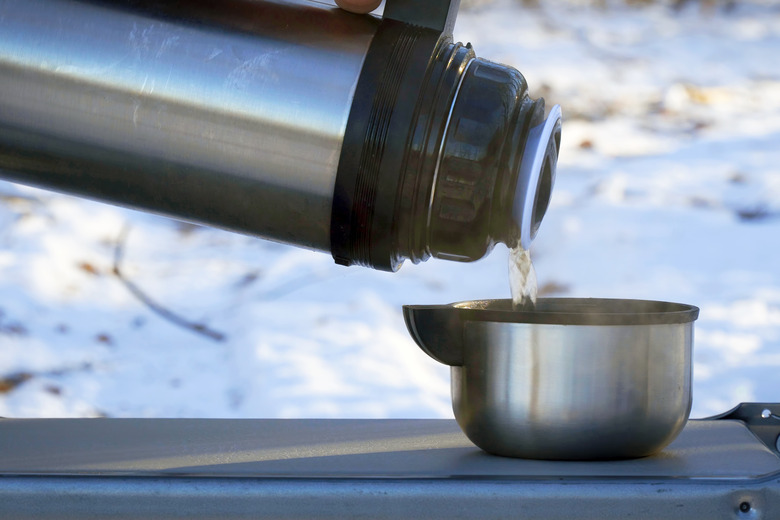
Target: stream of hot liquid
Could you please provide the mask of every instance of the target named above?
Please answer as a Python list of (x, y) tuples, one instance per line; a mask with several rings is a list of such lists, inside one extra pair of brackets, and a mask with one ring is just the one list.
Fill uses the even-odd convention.
[(537, 297), (537, 280), (535, 271), (530, 256), (530, 252), (526, 250), (518, 243), (514, 248), (510, 249), (509, 260), (509, 273), (510, 287), (513, 303), (513, 307), (517, 310), (523, 309), (530, 310), (534, 309)]

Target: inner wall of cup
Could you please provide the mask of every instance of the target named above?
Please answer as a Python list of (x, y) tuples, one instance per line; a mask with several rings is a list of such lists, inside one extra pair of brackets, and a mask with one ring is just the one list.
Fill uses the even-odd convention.
[(510, 299), (475, 300), (457, 303), (452, 305), (464, 321), (488, 321), (522, 323), (573, 324), (582, 325), (632, 325), (686, 323), (694, 321), (698, 316), (698, 308), (685, 304), (646, 300), (583, 298), (539, 298), (533, 311), (526, 308), (515, 310)]

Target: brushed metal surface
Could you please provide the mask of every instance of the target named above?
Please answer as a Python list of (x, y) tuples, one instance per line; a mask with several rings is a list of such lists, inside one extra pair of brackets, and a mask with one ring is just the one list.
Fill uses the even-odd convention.
[(657, 456), (627, 460), (589, 462), (519, 459), (489, 455), (472, 444), (453, 420), (421, 419), (337, 419), (327, 420), (305, 419), (0, 419), (0, 475), (38, 475), (215, 477), (408, 479), (412, 478), (459, 479), (613, 478), (632, 479), (661, 478), (681, 480), (714, 479), (759, 479), (780, 473), (780, 458), (755, 438), (740, 420), (689, 420), (680, 436)]
[(69, 0), (0, 0), (0, 146), (0, 178), (66, 191), (306, 247), (329, 251), (330, 215), (337, 164), (355, 85), (379, 19), (369, 16), (355, 16), (323, 3), (301, 0), (281, 2), (259, 0), (142, 2), (92, 2)]
[[(32, 420), (1, 419), (0, 424), (0, 518), (72, 519), (113, 518), (265, 518), (413, 518), (638, 519), (699, 519), (770, 518), (780, 505), (780, 459), (750, 433), (741, 421), (690, 421), (678, 438), (659, 455), (635, 460), (599, 462), (544, 461), (491, 456), (471, 445), (452, 420), (225, 420), (181, 419), (54, 419)], [(750, 504), (750, 516), (737, 513), (744, 503)]]

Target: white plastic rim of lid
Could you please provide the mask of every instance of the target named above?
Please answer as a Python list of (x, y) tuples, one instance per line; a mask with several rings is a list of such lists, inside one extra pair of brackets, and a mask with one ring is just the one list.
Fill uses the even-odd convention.
[[(522, 215), (512, 215), (516, 219), (520, 216), (520, 244), (522, 248), (528, 250), (533, 240), (532, 229), (533, 216), (536, 194), (544, 166), (545, 157), (549, 141), (553, 138), (553, 133), (556, 127), (562, 119), (562, 111), (560, 105), (553, 105), (544, 123), (536, 126), (530, 130), (526, 142), (524, 155), (520, 166), (519, 179), (525, 182), (523, 197)], [(526, 153), (532, 150), (534, 153)]]

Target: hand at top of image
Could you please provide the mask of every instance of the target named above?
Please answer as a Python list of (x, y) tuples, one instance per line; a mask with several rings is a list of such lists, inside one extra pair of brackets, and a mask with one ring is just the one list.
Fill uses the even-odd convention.
[(343, 9), (356, 13), (367, 13), (372, 11), (380, 5), (381, 0), (336, 0), (336, 4)]

